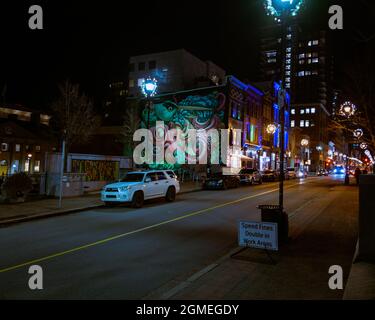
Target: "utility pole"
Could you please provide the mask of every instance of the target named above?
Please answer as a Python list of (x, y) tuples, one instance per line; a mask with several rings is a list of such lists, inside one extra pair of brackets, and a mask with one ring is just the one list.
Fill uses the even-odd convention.
[(58, 208), (61, 208), (62, 206), (63, 185), (64, 168), (65, 150), (65, 137), (63, 137), (62, 146), (61, 158), (60, 167), (60, 172), (59, 191), (59, 197)]

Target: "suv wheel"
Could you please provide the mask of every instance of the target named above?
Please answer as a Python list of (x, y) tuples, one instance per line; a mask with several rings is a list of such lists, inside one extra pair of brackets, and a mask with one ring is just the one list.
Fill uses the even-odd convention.
[(144, 198), (143, 193), (140, 191), (138, 191), (134, 193), (132, 201), (132, 207), (137, 208), (141, 208), (143, 206)]
[(166, 194), (166, 200), (167, 202), (171, 202), (175, 201), (176, 195), (176, 189), (173, 187), (169, 187)]

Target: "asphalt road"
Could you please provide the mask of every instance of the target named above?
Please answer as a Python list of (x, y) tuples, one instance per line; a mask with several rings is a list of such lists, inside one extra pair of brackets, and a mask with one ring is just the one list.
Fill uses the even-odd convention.
[[(180, 195), (174, 203), (166, 203), (162, 200), (147, 202), (143, 209), (133, 209), (125, 206), (92, 210), (70, 215), (29, 222), (0, 229), (0, 299), (140, 299), (172, 287), (227, 253), (237, 246), (237, 222), (241, 219), (260, 221), (260, 212), (255, 207), (260, 204), (276, 204), (278, 200), (278, 183), (268, 183), (258, 186), (252, 186), (223, 191), (202, 191)], [(287, 181), (285, 185), (285, 207), (289, 214), (298, 214), (298, 210), (334, 185), (341, 182), (326, 177)], [(33, 263), (43, 267), (43, 290), (29, 290), (28, 283), (30, 276), (28, 270)]]

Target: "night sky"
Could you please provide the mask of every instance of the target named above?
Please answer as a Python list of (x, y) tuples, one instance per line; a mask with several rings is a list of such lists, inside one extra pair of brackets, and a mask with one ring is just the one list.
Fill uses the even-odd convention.
[[(80, 84), (84, 91), (95, 99), (95, 103), (99, 106), (106, 86), (110, 80), (123, 79), (127, 75), (128, 58), (132, 55), (181, 48), (185, 48), (202, 59), (209, 59), (221, 66), (230, 74), (235, 75), (241, 79), (258, 80), (259, 46), (259, 35), (261, 27), (273, 21), (265, 15), (261, 0), (201, 0), (179, 1), (159, 0), (127, 1), (123, 0), (91, 1), (76, 0), (22, 1), (6, 0), (1, 3), (0, 31), (1, 35), (1, 51), (0, 90), (7, 83), (6, 103), (19, 103), (32, 108), (46, 109), (57, 95), (57, 84), (67, 78)], [(358, 30), (367, 37), (375, 33), (375, 0), (306, 0), (306, 5), (301, 18), (312, 24), (326, 28), (329, 19), (328, 8), (330, 4), (341, 4), (344, 10), (344, 31), (334, 31), (332, 35), (337, 74), (340, 79), (340, 71), (350, 64), (355, 52), (362, 49), (364, 44), (358, 41)], [(44, 30), (29, 30), (28, 25), (28, 7), (33, 4), (40, 4), (44, 11)], [(364, 45), (373, 47), (375, 38)]]

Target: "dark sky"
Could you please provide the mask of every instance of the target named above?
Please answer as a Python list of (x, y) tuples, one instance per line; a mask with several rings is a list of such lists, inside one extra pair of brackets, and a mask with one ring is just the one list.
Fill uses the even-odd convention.
[[(261, 0), (192, 0), (188, 1), (150, 0), (137, 1), (121, 0), (92, 1), (82, 0), (17, 1), (13, 0), (3, 0), (1, 4), (0, 29), (1, 40), (0, 89), (7, 83), (6, 103), (19, 103), (40, 109), (46, 109), (57, 93), (57, 84), (67, 78), (79, 83), (88, 94), (94, 96), (98, 104), (109, 79), (125, 78), (129, 55), (180, 48), (184, 47), (203, 59), (209, 59), (222, 66), (229, 74), (233, 74), (240, 78), (258, 79), (259, 48), (258, 44), (260, 27), (272, 21), (265, 16)], [(344, 31), (336, 31), (332, 33), (337, 64), (336, 68), (341, 69), (350, 62), (350, 57), (356, 49), (361, 46), (355, 39), (356, 29), (367, 35), (375, 33), (374, 0), (306, 0), (306, 6), (301, 18), (313, 24), (327, 26), (329, 4), (341, 4), (344, 9)], [(33, 4), (40, 4), (44, 11), (44, 30), (28, 30), (28, 7)]]

